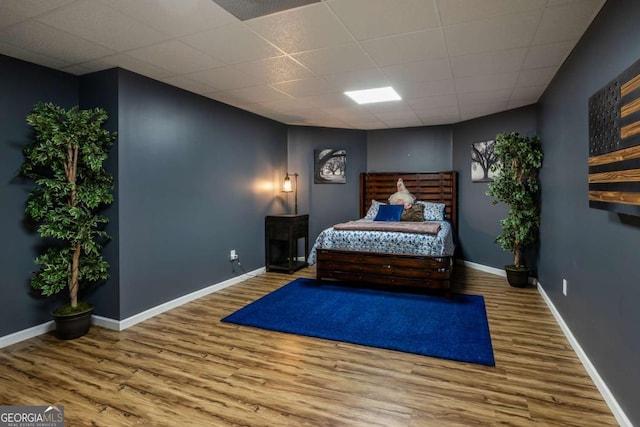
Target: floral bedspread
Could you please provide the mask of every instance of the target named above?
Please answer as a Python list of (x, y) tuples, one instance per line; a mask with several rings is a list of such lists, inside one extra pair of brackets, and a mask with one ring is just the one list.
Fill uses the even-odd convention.
[[(308, 263), (312, 265), (316, 263), (316, 250), (320, 248), (385, 253), (417, 255), (446, 256), (453, 255), (455, 247), (452, 228), (450, 223), (446, 221), (437, 221), (440, 225), (440, 229), (436, 235), (397, 232), (377, 231), (369, 231), (337, 230), (332, 227), (323, 230), (318, 236), (310, 252)], [(373, 222), (366, 219), (361, 219), (357, 222)]]

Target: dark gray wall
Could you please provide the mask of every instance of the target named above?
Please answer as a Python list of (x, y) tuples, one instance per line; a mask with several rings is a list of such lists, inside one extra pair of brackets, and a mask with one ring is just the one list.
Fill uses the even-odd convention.
[(418, 171), (422, 172), (450, 170), (452, 169), (451, 126), (433, 126), (431, 127), (422, 127), (395, 129), (377, 130), (367, 132), (367, 172), (393, 172)]
[[(505, 265), (513, 263), (513, 255), (502, 250), (499, 244), (494, 243), (496, 236), (501, 232), (500, 219), (507, 216), (507, 208), (505, 204), (492, 205), (492, 199), (485, 194), (488, 188), (488, 183), (472, 183), (471, 178), (471, 143), (495, 139), (496, 134), (503, 132), (516, 132), (530, 136), (535, 135), (537, 130), (536, 110), (533, 105), (453, 125), (453, 168), (458, 171), (458, 197), (459, 205), (458, 214), (459, 256), (463, 259), (484, 265), (502, 269)], [(535, 269), (536, 259), (527, 251), (527, 265)]]
[[(298, 209), (299, 213), (309, 213), (309, 227), (310, 247), (318, 234), (324, 229), (336, 223), (357, 219), (359, 214), (359, 174), (366, 171), (367, 146), (366, 137), (366, 132), (354, 130), (305, 127), (289, 127), (288, 136), (289, 144), (288, 161), (289, 172), (299, 172), (299, 178)], [(347, 154), (346, 167), (346, 184), (314, 184), (313, 180), (314, 166), (314, 149), (346, 149)], [(289, 213), (293, 212), (293, 201), (291, 196), (289, 200), (291, 206)]]
[(287, 130), (286, 126), (126, 71), (121, 70), (119, 76), (119, 193), (120, 266), (119, 271), (121, 317), (125, 318), (149, 308), (237, 275), (229, 261), (229, 250), (235, 249), (247, 271), (264, 266), (264, 216), (282, 210), (277, 185), (285, 172), (287, 153)]
[[(542, 188), (542, 221), (539, 269), (541, 283), (593, 364), (633, 423), (640, 426), (640, 408), (637, 404), (640, 393), (640, 344), (638, 329), (640, 322), (640, 266), (638, 253), (640, 248), (640, 218), (616, 214), (588, 208), (588, 98), (633, 63), (640, 58), (640, 2), (633, 0), (608, 1), (552, 82), (539, 103), (540, 125), (545, 161), (541, 176)], [(568, 296), (562, 294), (562, 278), (568, 280)]]
[[(0, 237), (0, 291), (2, 295), (2, 306), (0, 312), (0, 337), (46, 322), (50, 320), (49, 312), (58, 302), (54, 300), (42, 297), (30, 289), (30, 275), (37, 267), (34, 263), (40, 241), (33, 225), (26, 222), (24, 211), (28, 194), (32, 187), (32, 182), (14, 176), (24, 160), (22, 149), (32, 141), (33, 132), (26, 122), (26, 116), (32, 112), (34, 104), (40, 101), (53, 102), (68, 109), (78, 103), (78, 81), (73, 76), (0, 55)], [(60, 295), (59, 301), (66, 301), (66, 295)]]
[[(39, 297), (30, 290), (29, 279), (40, 242), (33, 225), (25, 221), (24, 206), (31, 183), (13, 176), (22, 163), (22, 148), (31, 141), (32, 133), (25, 120), (37, 101), (51, 101), (68, 108), (79, 103), (84, 108), (103, 106), (111, 116), (105, 127), (120, 133), (106, 166), (116, 178), (116, 201), (107, 211), (110, 221), (108, 229), (113, 238), (103, 251), (111, 266), (111, 277), (106, 284), (88, 290), (83, 298), (97, 305), (96, 314), (117, 319), (123, 319), (165, 302), (263, 266), (264, 262), (264, 216), (285, 210), (278, 184), (286, 171), (287, 126), (122, 70), (108, 70), (79, 78), (0, 55), (0, 113), (0, 169), (6, 178), (0, 185), (0, 223), (3, 239), (0, 245), (0, 288), (4, 294), (0, 337), (49, 321), (51, 308), (67, 298), (65, 294), (52, 299)], [(238, 250), (243, 267), (233, 269), (228, 257), (230, 249)]]
[[(120, 319), (119, 256), (119, 227), (118, 208), (119, 204), (118, 189), (119, 185), (118, 172), (118, 141), (116, 140), (109, 150), (109, 156), (104, 165), (106, 170), (114, 177), (114, 202), (102, 212), (110, 220), (105, 229), (112, 238), (104, 244), (102, 253), (105, 259), (110, 265), (109, 272), (110, 277), (106, 282), (93, 285), (82, 292), (82, 299), (95, 305), (94, 314), (114, 319)], [(80, 85), (80, 107), (86, 109), (99, 107), (105, 109), (110, 116), (103, 127), (111, 132), (118, 131), (118, 69), (112, 69), (79, 77)]]

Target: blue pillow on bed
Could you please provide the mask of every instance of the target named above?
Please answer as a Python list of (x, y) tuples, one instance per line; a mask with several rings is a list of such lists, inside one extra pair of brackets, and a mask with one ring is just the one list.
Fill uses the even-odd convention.
[(375, 216), (374, 221), (400, 221), (404, 207), (403, 205), (388, 205), (380, 205), (378, 211), (377, 215)]

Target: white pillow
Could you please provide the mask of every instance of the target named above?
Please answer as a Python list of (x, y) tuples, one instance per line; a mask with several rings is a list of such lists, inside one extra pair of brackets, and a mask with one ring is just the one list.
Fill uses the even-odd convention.
[(418, 201), (414, 203), (416, 203), (424, 205), (424, 221), (440, 221), (444, 220), (445, 216), (445, 211), (446, 205), (442, 203), (435, 203), (423, 201)]
[(380, 205), (384, 205), (386, 203), (382, 203), (372, 199), (370, 207), (364, 218), (373, 220), (377, 216), (379, 208)]

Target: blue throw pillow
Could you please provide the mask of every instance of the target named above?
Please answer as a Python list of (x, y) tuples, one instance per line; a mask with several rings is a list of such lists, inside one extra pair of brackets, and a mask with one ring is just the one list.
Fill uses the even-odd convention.
[(376, 216), (373, 221), (400, 221), (404, 207), (403, 205), (380, 205)]

